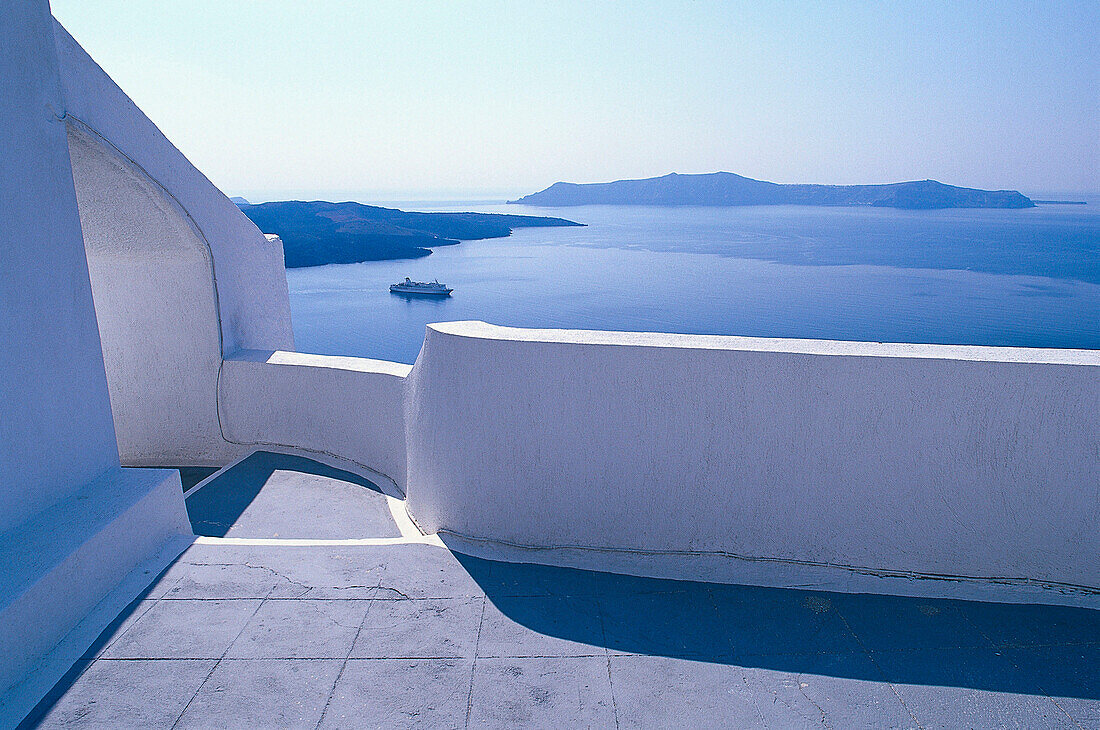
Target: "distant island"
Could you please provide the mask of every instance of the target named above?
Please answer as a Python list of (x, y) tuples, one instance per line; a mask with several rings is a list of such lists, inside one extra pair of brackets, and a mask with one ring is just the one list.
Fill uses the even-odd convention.
[(291, 268), (379, 260), (417, 258), (429, 255), (432, 247), (457, 244), (461, 241), (509, 236), (518, 227), (577, 226), (581, 224), (559, 218), (500, 214), (464, 213), (419, 213), (349, 202), (334, 203), (319, 201), (286, 201), (256, 204), (238, 203), (238, 207), (265, 233), (278, 235), (283, 241), (286, 268)]
[(1034, 208), (1034, 202), (1017, 191), (989, 191), (953, 186), (930, 180), (873, 185), (780, 184), (752, 179), (728, 172), (717, 172), (708, 174), (672, 174), (646, 179), (582, 184), (558, 182), (546, 189), (509, 202), (537, 206), (624, 205), (680, 206), (689, 205), (712, 206), (787, 205), (828, 206), (866, 206), (911, 209), (978, 208)]

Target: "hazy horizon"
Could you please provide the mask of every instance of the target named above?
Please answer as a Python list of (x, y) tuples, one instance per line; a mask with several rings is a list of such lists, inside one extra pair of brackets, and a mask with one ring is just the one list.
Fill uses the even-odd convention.
[(294, 198), (378, 200), (508, 199), (543, 189), (556, 181), (595, 182), (722, 170), (779, 183), (869, 184), (931, 179), (964, 187), (1092, 194), (1100, 191), (1100, 63), (1094, 40), (1100, 33), (1100, 5), (1080, 1), (1036, 6), (1021, 2), (849, 4), (769, 3), (766, 7), (721, 3), (426, 4), (374, 3), (210, 2), (135, 4), (114, 0), (52, 0), (56, 17), (198, 168), (226, 193), (264, 200)]
[[(335, 191), (315, 190), (283, 191), (273, 196), (262, 192), (250, 195), (238, 191), (224, 190), (225, 194), (232, 197), (241, 197), (253, 204), (267, 202), (295, 200), (303, 201), (353, 202), (394, 207), (419, 205), (424, 206), (460, 204), (497, 204), (514, 200), (536, 190), (508, 191), (473, 191), (429, 191), (405, 191), (407, 195), (383, 197), (371, 191)], [(1024, 189), (1017, 191), (1033, 199), (1062, 201), (1067, 200), (1084, 202), (1094, 208), (1100, 204), (1100, 190), (1032, 190)], [(544, 215), (557, 215), (562, 214), (559, 208), (559, 213), (548, 212)], [(541, 207), (527, 204), (523, 207)]]

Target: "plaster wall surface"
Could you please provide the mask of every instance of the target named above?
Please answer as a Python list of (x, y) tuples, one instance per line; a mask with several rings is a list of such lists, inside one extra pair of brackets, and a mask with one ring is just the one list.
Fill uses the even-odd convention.
[(218, 419), (217, 384), (223, 356), (243, 347), (294, 348), (281, 241), (263, 235), (214, 185), (189, 163), (59, 24), (52, 29), (60, 59), (61, 97), (86, 248), (121, 460), (125, 465), (222, 465), (242, 454), (242, 448), (225, 439)]
[(219, 464), (229, 460), (236, 451), (222, 439), (217, 422), (217, 380), (221, 359), (217, 302), (209, 251), (186, 216), (170, 197), (112, 148), (74, 124), (68, 136), (85, 243), (120, 455), (130, 465)]
[(409, 378), (406, 410), (409, 512), (425, 531), (529, 547), (725, 555), (782, 562), (889, 572), (1048, 581), (1100, 587), (1100, 352), (837, 342), (599, 332), (522, 330), (470, 322), (429, 325), (423, 349)]
[(120, 469), (110, 399), (68, 147), (52, 18), (45, 0), (0, 4), (0, 727), (14, 726), (81, 654), (116, 613), (96, 611), (107, 600), (131, 602), (151, 577), (182, 550), (190, 534), (178, 472)]
[(241, 351), (225, 361), (219, 396), (223, 428), (228, 439), (244, 444), (280, 446), (336, 456), (384, 474), (403, 490), (406, 466), (403, 400), (409, 365), (360, 358), (324, 356), (282, 351)]
[(223, 355), (242, 348), (293, 349), (288, 293), (281, 248), (273, 246), (245, 215), (178, 151), (142, 112), (59, 24), (54, 24), (59, 63), (65, 118), (106, 141), (173, 199), (211, 251), (220, 317)]
[(68, 153), (59, 84), (51, 20), (46, 2), (7, 3), (0, 15), (0, 344), (0, 534), (119, 464)]

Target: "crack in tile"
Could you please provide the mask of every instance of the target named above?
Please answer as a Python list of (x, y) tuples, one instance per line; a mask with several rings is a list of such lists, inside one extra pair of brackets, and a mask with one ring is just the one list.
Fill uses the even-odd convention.
[[(397, 589), (380, 585), (374, 586), (380, 591), (388, 591), (401, 597), (395, 600), (413, 600), (410, 596), (403, 592)], [(376, 598), (383, 600), (387, 600), (382, 598), (380, 596)], [(393, 600), (395, 599), (388, 599)]]
[(803, 674), (799, 674), (795, 676), (796, 687), (801, 695), (815, 707), (821, 714), (821, 724), (827, 728), (831, 727), (828, 722), (826, 711), (814, 700), (805, 692), (805, 687), (809, 685), (802, 681)]

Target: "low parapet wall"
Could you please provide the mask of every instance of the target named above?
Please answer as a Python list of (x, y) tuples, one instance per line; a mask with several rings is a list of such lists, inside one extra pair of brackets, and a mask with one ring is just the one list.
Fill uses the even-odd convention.
[(238, 445), (275, 447), (337, 457), (382, 473), (404, 490), (406, 465), (403, 411), (404, 384), (411, 366), (362, 358), (315, 355), (284, 351), (243, 350), (224, 360), (219, 380), (218, 407), (221, 430), (225, 440)]
[(1063, 583), (1100, 589), (1100, 352), (914, 345), (500, 328), (476, 321), (429, 326), (423, 350), (410, 376), (406, 408), (409, 510), (423, 530), (531, 548), (566, 548), (736, 557), (886, 574), (985, 578)]

